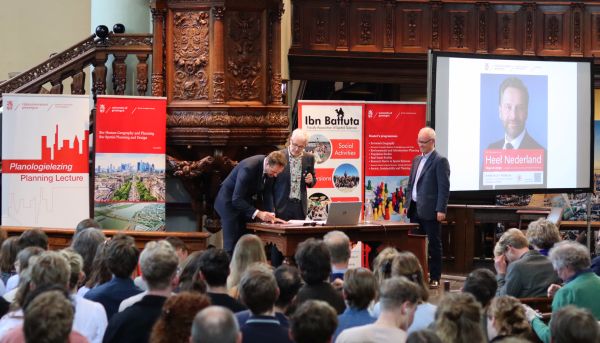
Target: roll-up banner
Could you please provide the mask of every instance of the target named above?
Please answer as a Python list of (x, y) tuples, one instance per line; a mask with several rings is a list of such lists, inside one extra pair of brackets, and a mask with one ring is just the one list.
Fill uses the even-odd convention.
[(166, 98), (143, 97), (99, 96), (97, 100), (95, 143), (96, 149), (94, 169), (95, 174), (94, 187), (95, 218), (104, 229), (150, 231), (160, 231), (165, 229), (165, 162), (166, 140)]
[(58, 228), (74, 228), (79, 221), (89, 217), (89, 127), (90, 101), (88, 96), (66, 95), (4, 94), (2, 98), (4, 106), (2, 117), (2, 225), (11, 226), (34, 226)]
[(387, 103), (367, 102), (365, 106), (366, 117), (364, 127), (365, 157), (365, 195), (366, 207), (370, 204), (373, 208), (373, 220), (406, 221), (406, 212), (404, 208), (405, 194), (413, 158), (420, 153), (417, 144), (418, 131), (425, 126), (426, 116), (426, 103)]
[(362, 201), (363, 177), (363, 144), (362, 140), (363, 132), (363, 117), (364, 103), (360, 102), (330, 101), (298, 101), (299, 113), (299, 127), (305, 129), (310, 136), (306, 150), (314, 154), (316, 163), (315, 168), (317, 182), (313, 188), (308, 189), (308, 216), (314, 220), (324, 219), (326, 215), (326, 206), (331, 202)]

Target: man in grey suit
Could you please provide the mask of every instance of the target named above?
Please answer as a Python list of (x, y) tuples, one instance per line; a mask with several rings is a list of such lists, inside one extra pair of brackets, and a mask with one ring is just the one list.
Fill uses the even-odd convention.
[(277, 176), (273, 187), (274, 211), (277, 217), (285, 220), (296, 219), (305, 219), (307, 212), (307, 187), (313, 187), (316, 182), (315, 170), (314, 168), (315, 160), (314, 155), (304, 150), (308, 142), (308, 134), (303, 129), (296, 129), (292, 133), (289, 139), (289, 146), (281, 151), (288, 162), (285, 167), (282, 173)]
[(449, 185), (450, 167), (447, 159), (439, 154), (435, 149), (436, 133), (431, 127), (424, 127), (418, 133), (418, 145), (422, 154), (415, 157), (412, 163), (407, 190), (407, 213), (411, 222), (418, 223), (420, 228), (417, 232), (428, 236), (429, 269), (430, 273), (429, 284), (431, 288), (438, 288), (441, 275), (442, 252), (441, 233), (441, 221), (445, 220), (449, 193)]

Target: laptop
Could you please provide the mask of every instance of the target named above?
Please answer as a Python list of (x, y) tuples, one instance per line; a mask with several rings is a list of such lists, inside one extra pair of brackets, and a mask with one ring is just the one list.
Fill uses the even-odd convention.
[(325, 225), (330, 226), (357, 225), (359, 220), (362, 207), (362, 202), (331, 202), (328, 206), (328, 215), (326, 220)]

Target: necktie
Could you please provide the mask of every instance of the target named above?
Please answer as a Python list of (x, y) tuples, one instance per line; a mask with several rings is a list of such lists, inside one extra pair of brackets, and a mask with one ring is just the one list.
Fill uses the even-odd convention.
[(505, 145), (505, 149), (507, 150), (511, 150), (514, 149), (513, 145), (510, 143), (506, 143)]

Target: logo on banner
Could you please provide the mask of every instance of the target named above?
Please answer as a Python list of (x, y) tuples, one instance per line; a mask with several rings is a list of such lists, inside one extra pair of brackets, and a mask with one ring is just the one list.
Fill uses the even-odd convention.
[[(335, 116), (326, 115), (323, 117), (324, 125), (333, 126), (356, 126), (360, 125), (360, 119), (351, 117), (346, 117), (342, 107), (339, 108), (334, 110), (336, 114)], [(306, 125), (323, 125), (321, 118), (314, 118), (308, 114), (304, 120)]]
[(106, 108), (104, 104), (101, 104), (99, 107), (99, 109), (100, 113), (104, 113), (106, 110)]
[(372, 118), (373, 116), (373, 110), (369, 109), (368, 112), (368, 118)]
[(13, 108), (13, 101), (11, 100), (7, 102), (7, 110), (12, 110)]

